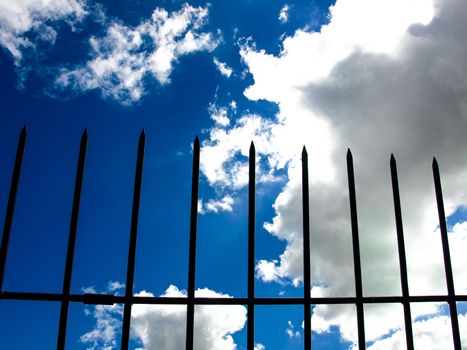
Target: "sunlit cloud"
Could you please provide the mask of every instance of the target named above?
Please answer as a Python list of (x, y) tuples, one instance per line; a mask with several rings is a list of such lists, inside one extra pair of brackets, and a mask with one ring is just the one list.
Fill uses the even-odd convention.
[(157, 8), (149, 19), (142, 21), (137, 27), (130, 27), (115, 20), (111, 21), (104, 36), (94, 36), (89, 40), (91, 58), (85, 64), (70, 68), (63, 68), (55, 82), (55, 87), (58, 91), (63, 90), (74, 90), (78, 92), (92, 90), (99, 90), (104, 98), (118, 101), (123, 104), (131, 104), (140, 100), (146, 92), (145, 78), (151, 77), (162, 85), (170, 83), (170, 76), (174, 66), (180, 57), (200, 51), (212, 51), (222, 41), (219, 33), (202, 32), (201, 28), (205, 25), (208, 17), (208, 7), (195, 7), (185, 4), (180, 10), (170, 13), (161, 8)]
[[(23, 56), (23, 50), (32, 49), (36, 46), (36, 41), (46, 42), (52, 44), (56, 41), (57, 33), (55, 26), (58, 22), (65, 22), (72, 26), (81, 20), (88, 14), (86, 0), (60, 0), (50, 1), (28, 0), (0, 0), (0, 45), (4, 47), (13, 58), (15, 65), (20, 66)], [(31, 36), (35, 36), (35, 40), (31, 40)]]
[[(312, 259), (313, 296), (353, 295), (354, 291), (345, 155), (349, 146), (354, 154), (365, 295), (400, 295), (400, 280), (389, 169), (389, 155), (394, 152), (399, 166), (409, 270), (410, 294), (445, 293), (445, 282), (430, 162), (435, 154), (441, 162), (444, 190), (448, 216), (467, 202), (467, 198), (461, 189), (467, 173), (467, 167), (463, 159), (467, 145), (462, 135), (467, 126), (466, 55), (464, 34), (467, 30), (467, 9), (462, 1), (338, 1), (330, 9), (330, 21), (317, 32), (299, 30), (282, 40), (282, 50), (277, 56), (256, 48), (253, 37), (240, 47), (240, 53), (255, 82), (243, 92), (251, 101), (264, 100), (276, 103), (280, 109), (274, 119), (245, 114), (238, 120), (252, 120), (261, 132), (243, 133), (235, 139), (247, 146), (246, 136), (267, 146), (257, 152), (266, 162), (271, 173), (287, 168), (288, 181), (274, 203), (275, 216), (263, 226), (272, 235), (286, 242), (285, 250), (276, 258), (258, 261), (257, 276), (265, 282), (300, 284), (302, 277), (302, 239), (300, 150), (304, 144), (309, 152)], [(235, 179), (224, 165), (235, 161), (241, 146), (229, 138), (243, 126), (233, 123), (220, 131), (213, 126), (202, 169), (210, 184), (222, 183), (226, 188), (232, 189), (247, 185)], [(315, 308), (312, 323), (318, 332), (327, 332), (331, 326), (338, 326), (343, 340), (357, 342), (353, 307), (338, 309), (320, 305)], [(380, 305), (367, 310), (368, 330), (367, 339), (376, 347), (401, 327), (400, 311)], [(449, 232), (453, 259), (456, 263), (456, 290), (465, 291), (467, 261), (456, 247), (465, 247), (464, 222)], [(440, 320), (444, 316), (441, 308), (434, 304), (414, 307), (413, 316), (430, 315)]]
[[(150, 305), (138, 304), (132, 306), (131, 335), (134, 340), (141, 344), (139, 349), (152, 350), (160, 349), (169, 350), (178, 350), (184, 348), (185, 344), (186, 316), (187, 310), (186, 305)], [(244, 327), (246, 320), (246, 307), (239, 305), (204, 305), (196, 307), (195, 312), (194, 341), (194, 348), (200, 350), (208, 349), (231, 350), (238, 349), (233, 335)], [(105, 349), (112, 349), (116, 347), (121, 327), (121, 321), (124, 307), (116, 305), (97, 305), (87, 312), (95, 319), (95, 325), (93, 329), (81, 336), (81, 341), (87, 345), (90, 350)], [(218, 298), (229, 298), (229, 295), (216, 292), (205, 288), (195, 290), (195, 297)], [(187, 297), (186, 291), (181, 290), (171, 284), (160, 297)], [(134, 296), (155, 297), (152, 293), (145, 291), (141, 291)], [(109, 287), (115, 286), (115, 282), (107, 287), (110, 292)]]

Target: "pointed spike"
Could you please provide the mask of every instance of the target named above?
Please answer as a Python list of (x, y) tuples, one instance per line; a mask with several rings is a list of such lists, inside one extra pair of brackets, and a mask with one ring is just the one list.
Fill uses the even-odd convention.
[(250, 153), (253, 152), (255, 152), (255, 146), (253, 141), (251, 141), (250, 148)]
[(307, 155), (308, 154), (306, 148), (306, 146), (303, 146), (302, 152), (302, 156)]
[(198, 136), (196, 136), (194, 140), (193, 146), (193, 150), (194, 150), (198, 151), (200, 148), (200, 142)]
[(396, 160), (393, 153), (392, 155), (391, 153), (390, 162), (390, 166), (391, 176), (396, 178), (396, 182), (397, 180), (397, 169)]
[(80, 138), (85, 139), (87, 140), (88, 136), (87, 129), (86, 127), (83, 131), (82, 136), (82, 137)]
[(347, 160), (352, 160), (353, 158), (352, 153), (350, 149), (351, 148), (348, 148), (346, 158), (347, 156)]
[(141, 131), (141, 133), (139, 137), (139, 143), (144, 145), (143, 146), (143, 148), (146, 141), (146, 135), (144, 129)]
[(434, 158), (433, 156), (432, 167), (435, 168), (439, 168), (438, 163), (435, 156)]
[(23, 126), (23, 127), (19, 135), (19, 142), (23, 144), (26, 142), (27, 132), (26, 126)]

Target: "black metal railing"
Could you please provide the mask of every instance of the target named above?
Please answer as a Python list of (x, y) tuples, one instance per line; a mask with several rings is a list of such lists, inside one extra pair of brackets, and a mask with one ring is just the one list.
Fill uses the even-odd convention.
[(249, 152), (248, 227), (248, 273), (247, 280), (248, 292), (246, 298), (209, 298), (195, 297), (196, 248), (200, 146), (198, 136), (194, 140), (192, 180), (187, 298), (181, 297), (161, 297), (133, 296), (133, 288), (139, 209), (145, 148), (145, 134), (143, 130), (139, 138), (133, 199), (125, 295), (121, 296), (104, 294), (71, 294), (70, 290), (82, 184), (84, 173), (88, 135), (85, 129), (81, 137), (69, 233), (62, 293), (38, 293), (6, 291), (2, 288), (15, 205), (27, 135), (25, 127), (20, 133), (7, 205), (0, 249), (0, 300), (56, 301), (61, 303), (57, 342), (57, 349), (61, 350), (65, 348), (69, 302), (106, 305), (116, 303), (124, 305), (121, 345), (121, 349), (125, 350), (129, 349), (129, 342), (132, 304), (175, 304), (187, 306), (186, 336), (186, 350), (193, 350), (194, 314), (195, 305), (247, 305), (247, 350), (254, 350), (254, 313), (256, 305), (302, 305), (304, 310), (304, 350), (311, 350), (311, 306), (321, 304), (352, 304), (356, 306), (358, 334), (358, 349), (365, 350), (365, 337), (364, 304), (399, 303), (403, 305), (407, 350), (414, 350), (410, 303), (429, 302), (443, 302), (449, 304), (454, 350), (461, 350), (461, 345), (456, 302), (467, 302), (467, 295), (456, 295), (455, 293), (438, 162), (433, 158), (433, 173), (441, 236), (447, 287), (447, 295), (433, 295), (413, 296), (409, 294), (405, 248), (396, 161), (392, 154), (390, 160), (390, 167), (394, 205), (402, 291), (402, 296), (385, 296), (369, 297), (363, 295), (354, 171), (352, 153), (348, 150), (346, 159), (347, 163), (355, 284), (356, 295), (352, 297), (311, 297), (310, 258), (310, 240), (308, 155), (304, 146), (302, 153), (303, 253), (303, 278), (304, 294), (302, 298), (260, 298), (255, 296), (255, 148), (252, 141)]

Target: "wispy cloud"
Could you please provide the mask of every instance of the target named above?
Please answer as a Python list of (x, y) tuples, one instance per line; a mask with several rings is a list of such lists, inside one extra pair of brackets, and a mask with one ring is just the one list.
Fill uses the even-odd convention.
[(234, 70), (230, 67), (224, 62), (219, 61), (215, 56), (213, 60), (213, 61), (216, 67), (220, 73), (224, 76), (228, 78), (232, 75), (233, 71)]
[(290, 8), (288, 4), (285, 4), (281, 9), (279, 13), (279, 14), (278, 18), (281, 23), (285, 23), (288, 22), (289, 16), (289, 12)]
[(218, 200), (216, 199), (212, 199), (208, 200), (205, 204), (202, 200), (199, 200), (198, 205), (198, 212), (201, 214), (205, 214), (211, 212), (215, 213), (229, 211), (227, 212), (231, 212), (233, 209), (234, 199), (233, 197), (229, 195), (225, 195), (225, 196)]
[(261, 166), (262, 154), (268, 153), (271, 148), (270, 136), (271, 130), (271, 124), (257, 115), (247, 114), (236, 120), (235, 124), (230, 128), (226, 128), (220, 124), (210, 130), (209, 140), (203, 141), (201, 150), (202, 154), (200, 162), (200, 169), (206, 177), (210, 185), (220, 188), (228, 188), (237, 190), (245, 186), (248, 182), (248, 163), (247, 159), (251, 141), (255, 141), (255, 146), (258, 153), (257, 159), (258, 169), (258, 181), (270, 181), (269, 172)]
[[(208, 7), (194, 7), (185, 3), (179, 11), (169, 12), (162, 8), (156, 8), (150, 18), (143, 20), (138, 26), (129, 26), (117, 19), (108, 17), (103, 6), (96, 4), (90, 4), (85, 0), (64, 0), (48, 1), (28, 0), (12, 1), (2, 0), (0, 4), (0, 44), (11, 56), (18, 69), (20, 84), (26, 79), (28, 73), (35, 68), (54, 83), (44, 90), (47, 95), (54, 97), (66, 97), (92, 90), (98, 90), (104, 98), (126, 105), (139, 101), (145, 95), (147, 79), (153, 79), (162, 85), (170, 83), (171, 74), (180, 57), (202, 51), (213, 51), (222, 40), (220, 30), (214, 33), (202, 31), (208, 20)], [(46, 68), (42, 66), (34, 67), (39, 64), (33, 60), (24, 58), (27, 52), (36, 52), (39, 43), (48, 43), (52, 48), (58, 35), (56, 27), (61, 22), (66, 22), (73, 28), (85, 18), (90, 18), (102, 29), (103, 35), (90, 35), (89, 44), (88, 60), (73, 66), (66, 62), (57, 62)], [(219, 63), (223, 74), (228, 74), (230, 68)]]
[(149, 77), (154, 79), (163, 85), (170, 82), (170, 77), (173, 67), (181, 56), (200, 51), (212, 51), (219, 43), (221, 39), (220, 34), (216, 33), (202, 32), (202, 28), (206, 23), (208, 15), (208, 7), (195, 7), (185, 4), (180, 10), (170, 13), (161, 8), (157, 8), (149, 19), (142, 22), (137, 27), (130, 27), (115, 20), (110, 21), (105, 35), (100, 37), (93, 36), (90, 40), (91, 59), (84, 64), (73, 68), (63, 68), (55, 82), (55, 89), (71, 89), (78, 92), (92, 90), (99, 90), (104, 98), (115, 100), (123, 104), (129, 104), (139, 101), (145, 93), (145, 86), (144, 79)]
[[(3, 0), (0, 3), (0, 45), (3, 46), (12, 57), (16, 66), (20, 66), (23, 56), (23, 51), (29, 49), (34, 49), (37, 41), (47, 42), (53, 44), (57, 36), (57, 32), (53, 25), (57, 22), (63, 21), (72, 26), (78, 21), (82, 20), (88, 13), (85, 0), (60, 0), (50, 1), (28, 0), (17, 0), (13, 1)], [(33, 35), (35, 40), (30, 39)]]
[[(84, 313), (88, 316), (91, 316), (96, 320), (95, 327), (81, 336), (80, 341), (87, 346), (87, 350), (113, 349), (117, 347), (117, 338), (122, 322), (121, 322), (123, 315), (123, 305), (113, 304), (115, 305), (98, 305), (86, 308)], [(105, 292), (114, 293), (125, 287), (118, 282), (109, 282)], [(96, 293), (95, 287), (87, 287), (82, 290), (87, 293)]]
[[(229, 116), (229, 112), (228, 108), (224, 107), (220, 107), (212, 103), (211, 103), (208, 108), (209, 113), (212, 120), (220, 127), (225, 127), (229, 126), (230, 122)], [(231, 108), (234, 113), (234, 107), (231, 107)]]
[(298, 338), (302, 335), (301, 334), (299, 331), (295, 330), (295, 328), (292, 322), (289, 319), (288, 324), (288, 326), (286, 330), (286, 333), (289, 338)]

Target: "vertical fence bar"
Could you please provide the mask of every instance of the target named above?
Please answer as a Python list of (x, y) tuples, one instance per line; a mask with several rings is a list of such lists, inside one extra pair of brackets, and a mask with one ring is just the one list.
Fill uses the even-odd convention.
[(125, 291), (125, 298), (122, 330), (121, 350), (128, 350), (129, 344), (130, 327), (133, 296), (133, 291), (134, 275), (136, 251), (137, 234), (140, 199), (142, 179), (145, 144), (145, 134), (143, 129), (140, 135), (138, 144), (138, 148), (136, 168), (134, 188), (130, 235), (128, 259), (126, 284)]
[(85, 129), (82, 135), (80, 144), (79, 155), (76, 174), (73, 201), (69, 233), (65, 268), (62, 294), (64, 298), (61, 303), (59, 329), (57, 343), (57, 350), (61, 350), (65, 349), (67, 323), (72, 272), (75, 246), (77, 230), (79, 209), (85, 162), (88, 137), (86, 129)]
[(439, 168), (436, 158), (433, 158), (432, 166), (436, 196), (439, 220), (439, 224), (441, 235), (445, 270), (448, 295), (448, 301), (450, 309), (450, 314), (453, 338), (454, 346), (455, 350), (461, 350), (461, 345), (458, 320), (457, 309), (455, 297), (455, 293), (453, 275), (450, 255), (445, 213), (443, 199)]
[(304, 299), (304, 350), (311, 350), (311, 316), (310, 293), (311, 288), (310, 253), (310, 230), (309, 207), (309, 187), (308, 164), (308, 155), (305, 147), (303, 147), (302, 156), (302, 190), (303, 212), (303, 277)]
[(194, 317), (195, 297), (195, 278), (196, 256), (197, 223), (198, 211), (198, 199), (199, 177), (200, 149), (200, 144), (197, 136), (194, 141), (193, 150), (192, 188), (191, 199), (190, 226), (189, 260), (188, 273), (188, 300), (187, 309), (186, 332), (186, 350), (193, 350)]
[(348, 149), (347, 156), (347, 167), (348, 177), (349, 193), (350, 209), (352, 233), (352, 237), (354, 264), (356, 299), (357, 320), (358, 332), (358, 346), (359, 350), (365, 350), (365, 340), (364, 319), (363, 302), (362, 281), (359, 242), (358, 222), (356, 201), (355, 184), (353, 162), (353, 158), (350, 149)]
[(397, 237), (399, 257), (400, 271), (401, 283), (403, 302), (405, 326), (406, 342), (408, 350), (413, 350), (414, 348), (411, 314), (408, 283), (407, 268), (405, 247), (403, 230), (401, 206), (397, 170), (396, 161), (393, 154), (391, 154), (390, 163), (391, 178), (392, 184), (393, 196), (395, 215)]
[(247, 326), (247, 350), (254, 350), (254, 321), (255, 317), (254, 315), (255, 303), (254, 299), (255, 295), (255, 238), (255, 168), (256, 164), (255, 157), (255, 147), (253, 142), (251, 142), (249, 153), (249, 188), (248, 197), (249, 201), (248, 212), (248, 293)]
[(17, 192), (21, 170), (27, 133), (26, 127), (23, 127), (19, 137), (13, 171), (8, 200), (4, 223), (2, 238), (0, 248), (0, 294), (3, 290), (3, 281), (6, 264), (7, 253), (11, 230), (15, 205)]

